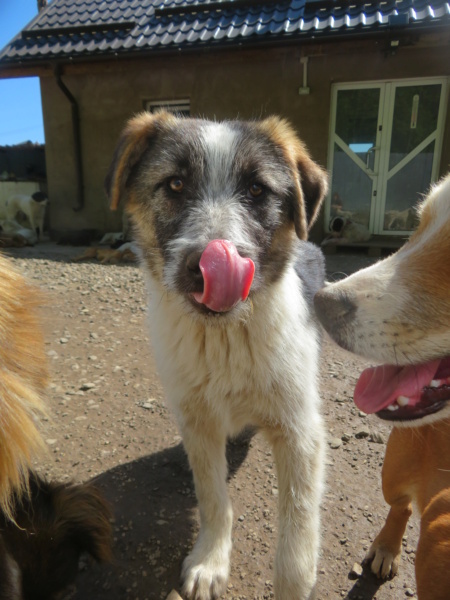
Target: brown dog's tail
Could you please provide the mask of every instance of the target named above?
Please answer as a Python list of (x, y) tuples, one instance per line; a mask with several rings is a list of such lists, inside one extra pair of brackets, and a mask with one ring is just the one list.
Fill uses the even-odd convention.
[(45, 447), (37, 427), (37, 418), (46, 413), (43, 398), (48, 376), (42, 334), (37, 313), (40, 302), (39, 293), (20, 275), (11, 268), (10, 263), (0, 255), (0, 508), (7, 517), (12, 518), (15, 491), (19, 495), (28, 489), (28, 468), (33, 457)]

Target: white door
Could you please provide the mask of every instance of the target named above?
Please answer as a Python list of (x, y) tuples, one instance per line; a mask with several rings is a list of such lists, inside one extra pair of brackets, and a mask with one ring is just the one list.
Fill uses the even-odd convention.
[(331, 173), (331, 189), (326, 212), (326, 230), (331, 218), (340, 214), (366, 226), (372, 234), (407, 234), (415, 227), (415, 216), (414, 207), (438, 175), (439, 161), (442, 142), (447, 91), (446, 79), (428, 79), (358, 84), (335, 84), (332, 91), (332, 111), (329, 156), (329, 166)]

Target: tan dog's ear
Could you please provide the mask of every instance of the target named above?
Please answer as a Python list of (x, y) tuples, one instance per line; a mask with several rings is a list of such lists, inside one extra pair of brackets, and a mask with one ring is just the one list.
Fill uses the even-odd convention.
[(316, 163), (312, 160), (306, 147), (297, 136), (294, 130), (288, 122), (277, 117), (270, 117), (262, 122), (262, 126), (274, 141), (283, 151), (285, 157), (291, 166), (295, 177), (297, 191), (293, 211), (296, 234), (301, 239), (306, 240), (309, 232), (317, 217), (321, 206), (328, 189), (328, 180), (326, 172)]
[(127, 184), (134, 167), (136, 166), (144, 153), (149, 147), (152, 139), (155, 138), (163, 123), (174, 119), (173, 115), (166, 112), (162, 112), (155, 114), (147, 112), (143, 112), (129, 120), (122, 133), (115, 151), (114, 156), (107, 175), (105, 179), (105, 188), (110, 204), (111, 210), (116, 210), (119, 204), (120, 199), (124, 196)]

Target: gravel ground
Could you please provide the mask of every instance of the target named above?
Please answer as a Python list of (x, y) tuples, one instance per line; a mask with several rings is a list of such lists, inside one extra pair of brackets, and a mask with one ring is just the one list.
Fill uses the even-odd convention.
[[(179, 589), (181, 562), (191, 547), (198, 528), (198, 514), (191, 476), (174, 420), (164, 404), (164, 394), (156, 373), (146, 331), (144, 285), (137, 265), (107, 265), (69, 262), (84, 249), (45, 244), (9, 252), (16, 266), (46, 292), (47, 305), (44, 310), (47, 352), (52, 373), (49, 397), (52, 419), (42, 425), (49, 452), (37, 467), (49, 479), (82, 481), (95, 480), (115, 510), (115, 559), (112, 565), (98, 566), (83, 559), (76, 584), (64, 594), (64, 600), (164, 600), (172, 589)], [(368, 363), (344, 352), (325, 338), (320, 382), (328, 434), (327, 488), (322, 507), (323, 544), (319, 568), (318, 599), (396, 600), (416, 597), (413, 562), (418, 533), (417, 519), (410, 519), (399, 576), (381, 583), (365, 568), (360, 576), (351, 570), (359, 565), (388, 512), (380, 490), (380, 474), (389, 428), (377, 419), (360, 413), (352, 404), (352, 391), (359, 373)], [(229, 443), (229, 486), (234, 508), (232, 570), (226, 600), (273, 599), (273, 563), (277, 532), (277, 481), (271, 452), (260, 436), (248, 433)], [(372, 262), (366, 255), (339, 255), (327, 256), (328, 277), (335, 280)]]

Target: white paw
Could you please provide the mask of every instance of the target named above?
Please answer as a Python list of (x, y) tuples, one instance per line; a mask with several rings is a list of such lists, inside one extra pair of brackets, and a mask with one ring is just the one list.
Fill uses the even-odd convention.
[(218, 598), (225, 592), (229, 574), (229, 552), (214, 551), (201, 559), (195, 548), (192, 553), (185, 558), (183, 565), (182, 576), (184, 581), (183, 592), (189, 600), (210, 600)]
[(400, 553), (391, 550), (387, 547), (383, 545), (377, 545), (375, 540), (365, 558), (366, 563), (371, 561), (371, 571), (378, 577), (384, 579), (395, 576), (398, 572), (400, 557)]

